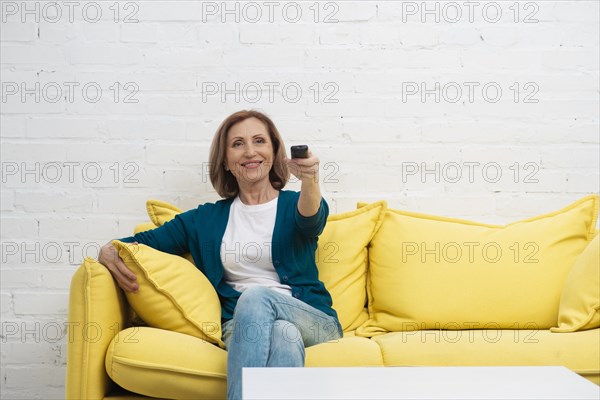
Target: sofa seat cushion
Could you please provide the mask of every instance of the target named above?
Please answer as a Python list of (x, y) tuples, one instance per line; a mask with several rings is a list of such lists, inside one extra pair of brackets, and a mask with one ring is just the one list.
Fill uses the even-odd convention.
[[(131, 392), (153, 397), (186, 399), (209, 398), (226, 398), (226, 376), (227, 352), (219, 347), (195, 337), (171, 331), (147, 327), (133, 327), (120, 332), (109, 345), (105, 359), (105, 368), (111, 379), (123, 388)], [(384, 366), (380, 348), (374, 341), (349, 334), (344, 338), (306, 348), (306, 367), (361, 366)]]
[(337, 367), (370, 366), (377, 366), (379, 367), (384, 366), (380, 348), (376, 342), (366, 338), (357, 337), (352, 334), (345, 334), (342, 339), (330, 341), (306, 348), (306, 367)]
[(394, 332), (372, 338), (381, 348), (384, 365), (389, 366), (557, 366), (564, 366), (593, 381), (598, 379), (600, 372), (600, 329), (569, 333), (553, 333), (547, 330), (430, 330)]
[(132, 392), (154, 397), (185, 399), (212, 398), (226, 398), (226, 351), (208, 342), (193, 336), (171, 331), (147, 327), (132, 327), (120, 332), (109, 345), (105, 359), (106, 371), (113, 381), (122, 387)]

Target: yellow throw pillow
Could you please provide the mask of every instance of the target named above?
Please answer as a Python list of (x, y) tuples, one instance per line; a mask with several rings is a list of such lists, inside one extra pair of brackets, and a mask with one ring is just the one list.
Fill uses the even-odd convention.
[(182, 210), (175, 206), (165, 202), (158, 200), (151, 200), (146, 201), (146, 207), (149, 217), (156, 227), (161, 226), (166, 222), (174, 218), (178, 214), (182, 212)]
[[(146, 207), (150, 220), (151, 218), (152, 223), (148, 222), (140, 224), (135, 227), (135, 234), (162, 226), (165, 222), (169, 221), (182, 212), (178, 207), (159, 200), (151, 200), (146, 201)], [(195, 262), (190, 253), (180, 255), (195, 265)]]
[(598, 214), (598, 195), (589, 195), (558, 211), (501, 226), (389, 209), (379, 230), (372, 240), (369, 250), (369, 270), (367, 287), (369, 299), (369, 320), (357, 329), (357, 335), (368, 337), (392, 331), (402, 331), (422, 329), (546, 329), (556, 326), (561, 293), (567, 276), (576, 259), (592, 239)]
[(368, 262), (368, 255), (367, 246), (381, 225), (387, 206), (386, 201), (379, 201), (349, 212), (329, 216), (325, 228), (319, 238), (316, 259), (319, 272), (319, 278), (325, 285), (333, 298), (333, 307), (337, 312), (344, 331), (350, 331), (355, 329), (367, 320), (368, 315), (365, 309), (366, 297), (366, 277)]
[(134, 229), (134, 234), (151, 230), (156, 228), (157, 227), (154, 223), (150, 222), (143, 222), (145, 223), (138, 224)]
[(165, 253), (144, 245), (134, 245), (114, 240), (112, 243), (127, 266), (136, 275), (139, 288), (138, 293), (125, 293), (129, 303), (136, 313), (150, 326), (191, 335), (218, 345), (224, 349), (224, 344), (221, 339), (221, 307), (218, 295), (206, 277), (191, 263), (182, 257)]
[(560, 302), (558, 322), (558, 327), (551, 328), (551, 332), (572, 332), (586, 330), (600, 327), (600, 237), (598, 234), (578, 258), (568, 275), (564, 286)]

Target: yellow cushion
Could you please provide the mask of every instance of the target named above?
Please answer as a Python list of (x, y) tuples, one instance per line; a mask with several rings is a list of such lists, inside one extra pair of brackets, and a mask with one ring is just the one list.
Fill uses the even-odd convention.
[(388, 209), (383, 224), (371, 242), (369, 253), (369, 320), (357, 329), (357, 335), (367, 337), (388, 332), (421, 329), (488, 329), (492, 328), (521, 329), (527, 328), (547, 329), (557, 325), (559, 302), (565, 280), (577, 257), (592, 239), (598, 214), (598, 196), (590, 195), (558, 211), (501, 226)]
[(385, 366), (549, 366), (562, 365), (591, 380), (600, 374), (600, 329), (568, 334), (554, 334), (547, 330), (503, 330), (489, 329), (487, 330), (464, 330), (460, 331), (438, 330), (425, 330), (409, 332), (393, 332), (370, 339), (380, 346)]
[(325, 228), (319, 238), (316, 259), (319, 272), (319, 278), (325, 285), (333, 298), (333, 307), (337, 312), (344, 331), (354, 330), (368, 319), (368, 315), (365, 308), (367, 298), (366, 293), (366, 277), (368, 262), (368, 255), (367, 246), (381, 225), (387, 206), (386, 201), (379, 201), (349, 212), (329, 216)]
[(160, 226), (166, 222), (174, 218), (178, 214), (182, 212), (182, 210), (175, 206), (165, 202), (159, 200), (155, 200), (151, 199), (146, 202), (146, 208), (149, 216), (151, 220), (156, 226)]
[[(164, 223), (169, 221), (182, 212), (182, 210), (175, 206), (159, 200), (150, 199), (146, 203), (146, 207), (148, 215), (152, 222), (151, 224), (147, 222), (136, 226), (135, 233), (150, 230), (163, 225)], [(189, 252), (181, 255), (183, 257), (195, 265), (195, 261)]]
[(143, 222), (145, 223), (138, 224), (134, 229), (134, 234), (151, 230), (156, 228), (157, 227), (154, 223), (150, 222)]
[(179, 333), (165, 330), (146, 327), (133, 327), (120, 332), (111, 342), (106, 353), (105, 367), (111, 379), (123, 388), (133, 392), (153, 397), (173, 399), (213, 399), (226, 397), (226, 351), (197, 338)]
[(118, 249), (119, 255), (136, 276), (139, 288), (138, 293), (126, 293), (129, 304), (142, 319), (151, 326), (191, 335), (219, 345), (224, 348), (224, 344), (221, 339), (221, 308), (218, 295), (206, 277), (191, 263), (184, 258), (159, 251), (145, 245), (136, 245), (124, 243), (116, 240), (111, 243)]
[(350, 336), (348, 337), (344, 336), (343, 338), (326, 342), (306, 348), (306, 356), (305, 367), (340, 367), (367, 366), (382, 367), (383, 363), (382, 354), (378, 345), (372, 340), (365, 338)]
[[(226, 394), (226, 364), (227, 352), (191, 336), (159, 329), (143, 327), (134, 327), (120, 332), (109, 345), (105, 359), (105, 367), (111, 379), (126, 390), (153, 397), (185, 399), (207, 399), (224, 398)], [(384, 366), (379, 346), (372, 340), (356, 337), (346, 337), (306, 348), (306, 367)]]
[(571, 332), (596, 328), (600, 327), (600, 236), (596, 236), (594, 240), (588, 245), (584, 251), (577, 259), (566, 280), (563, 290), (560, 302), (558, 322), (558, 327), (552, 328), (551, 332)]

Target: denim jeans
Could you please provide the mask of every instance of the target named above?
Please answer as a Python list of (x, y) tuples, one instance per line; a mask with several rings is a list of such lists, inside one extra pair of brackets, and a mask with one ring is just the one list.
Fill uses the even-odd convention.
[(305, 347), (311, 346), (327, 341), (341, 338), (343, 334), (342, 327), (337, 319), (295, 298), (264, 287), (253, 287), (244, 291), (238, 300), (232, 319), (222, 325), (223, 339), (228, 350), (227, 367), (227, 399), (241, 399), (242, 379), (242, 367), (304, 367), (305, 355)]

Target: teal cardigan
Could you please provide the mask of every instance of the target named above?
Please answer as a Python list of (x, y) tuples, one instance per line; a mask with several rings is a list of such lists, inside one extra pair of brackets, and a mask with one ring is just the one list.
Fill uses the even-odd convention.
[[(322, 198), (319, 210), (313, 217), (302, 217), (297, 208), (300, 192), (281, 190), (279, 195), (271, 249), (272, 261), (281, 283), (291, 286), (293, 296), (337, 319), (337, 313), (332, 307), (332, 297), (318, 277), (318, 271), (315, 260), (318, 237), (325, 227), (329, 211), (328, 203)], [(174, 219), (155, 229), (137, 234), (120, 240), (124, 242), (137, 242), (167, 253), (179, 255), (190, 252), (198, 269), (206, 276), (218, 293), (222, 308), (222, 322), (231, 319), (240, 293), (225, 282), (220, 252), (220, 248), (229, 217), (230, 207), (234, 198), (229, 198), (201, 205), (196, 208), (177, 215)]]

